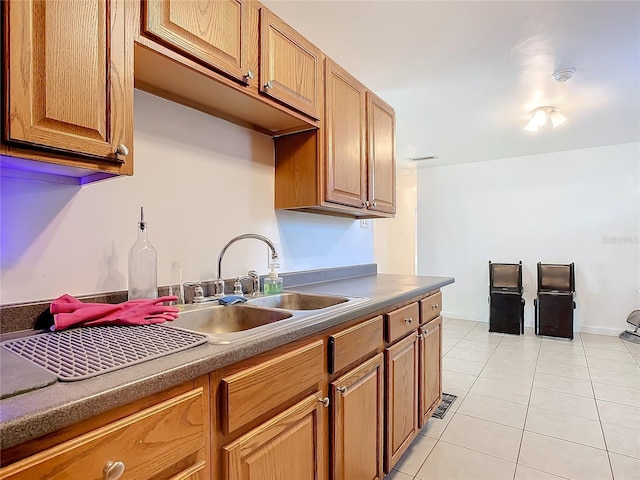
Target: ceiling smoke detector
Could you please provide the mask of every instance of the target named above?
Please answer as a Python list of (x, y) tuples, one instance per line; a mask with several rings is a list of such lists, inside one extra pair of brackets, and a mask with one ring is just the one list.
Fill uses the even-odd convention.
[(553, 77), (557, 82), (562, 83), (569, 81), (573, 76), (575, 72), (575, 68), (570, 68), (572, 69), (566, 69), (557, 71), (552, 74)]

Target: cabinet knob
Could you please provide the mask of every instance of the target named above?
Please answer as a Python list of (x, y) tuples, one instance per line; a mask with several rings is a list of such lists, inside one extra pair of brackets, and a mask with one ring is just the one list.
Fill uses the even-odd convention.
[(364, 206), (368, 207), (367, 208), (371, 206), (369, 205), (371, 205), (369, 201), (365, 201), (364, 204)]
[(341, 386), (336, 388), (337, 390), (338, 391), (344, 395), (347, 391), (347, 387), (343, 386)]
[(377, 206), (377, 202), (374, 201), (372, 204), (373, 207), (376, 207)]
[(121, 156), (125, 156), (129, 154), (129, 150), (127, 146), (123, 144), (119, 144), (116, 148), (115, 152), (116, 154)]
[(421, 340), (425, 337), (421, 334), (417, 334), (418, 341), (419, 340)]
[(318, 402), (322, 404), (324, 407), (328, 407), (330, 403), (330, 401), (328, 397), (325, 397), (318, 400)]
[(123, 462), (118, 461), (114, 462), (109, 460), (105, 465), (103, 471), (103, 480), (117, 480), (121, 477), (125, 470), (125, 466)]
[(429, 333), (429, 332), (428, 328), (424, 327), (422, 328), (422, 332), (426, 337)]
[(434, 310), (438, 309), (439, 305), (438, 307), (438, 304), (433, 304), (432, 307)]
[(405, 320), (405, 322), (411, 324), (413, 320), (412, 317), (406, 317)]
[(272, 82), (270, 79), (269, 82), (268, 80), (264, 86), (265, 89), (271, 89), (272, 87)]
[(254, 74), (251, 70), (248, 70), (246, 74), (245, 73), (243, 77), (246, 81), (254, 79), (255, 75)]

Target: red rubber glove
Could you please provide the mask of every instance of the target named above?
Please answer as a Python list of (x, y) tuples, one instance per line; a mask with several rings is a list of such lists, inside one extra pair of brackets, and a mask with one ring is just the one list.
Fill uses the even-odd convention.
[(64, 295), (52, 302), (50, 310), (54, 317), (54, 330), (63, 330), (75, 326), (122, 325), (139, 325), (165, 322), (174, 320), (178, 316), (178, 307), (163, 305), (163, 302), (175, 301), (178, 297), (172, 296), (167, 296), (154, 299), (145, 299), (133, 300), (119, 304), (84, 303), (68, 295)]

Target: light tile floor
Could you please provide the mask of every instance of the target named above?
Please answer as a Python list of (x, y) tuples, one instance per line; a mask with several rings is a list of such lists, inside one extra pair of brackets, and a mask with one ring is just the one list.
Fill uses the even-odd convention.
[(594, 480), (640, 480), (640, 344), (632, 344), (615, 337), (577, 333), (574, 340), (535, 337), (531, 328), (522, 336), (488, 333), (487, 323), (445, 319), (443, 330), (443, 392), (459, 395), (443, 419), (431, 419), (385, 480), (503, 480), (534, 480), (557, 479)]

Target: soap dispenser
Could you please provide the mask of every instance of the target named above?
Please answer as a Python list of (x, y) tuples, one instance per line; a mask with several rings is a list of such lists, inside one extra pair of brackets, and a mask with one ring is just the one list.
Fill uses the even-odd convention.
[(283, 279), (277, 275), (275, 268), (280, 266), (276, 263), (270, 263), (270, 271), (268, 275), (264, 280), (264, 295), (277, 294), (282, 293), (283, 289)]
[(144, 219), (143, 207), (140, 208), (140, 221), (138, 224), (138, 233), (136, 241), (129, 251), (128, 262), (128, 300), (154, 298), (158, 298), (157, 275), (157, 252), (147, 238), (147, 225)]

